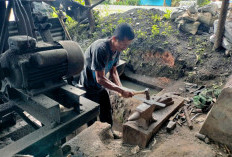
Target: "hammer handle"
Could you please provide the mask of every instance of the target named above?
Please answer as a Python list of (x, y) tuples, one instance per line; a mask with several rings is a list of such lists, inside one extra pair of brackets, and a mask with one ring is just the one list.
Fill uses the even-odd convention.
[(133, 94), (136, 95), (141, 94), (145, 94), (145, 91), (134, 91)]

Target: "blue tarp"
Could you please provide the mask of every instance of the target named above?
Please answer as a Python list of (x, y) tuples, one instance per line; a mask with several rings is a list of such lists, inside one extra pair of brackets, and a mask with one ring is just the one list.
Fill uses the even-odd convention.
[[(159, 6), (163, 6), (164, 2), (164, 0), (140, 0), (140, 5), (148, 5)], [(166, 0), (166, 6), (171, 6), (171, 0)]]

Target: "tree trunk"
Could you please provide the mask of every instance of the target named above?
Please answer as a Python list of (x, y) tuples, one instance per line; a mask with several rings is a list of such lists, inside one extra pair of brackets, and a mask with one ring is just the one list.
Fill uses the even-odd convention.
[(229, 0), (223, 0), (222, 3), (220, 14), (217, 28), (216, 37), (213, 49), (216, 50), (217, 50), (221, 47), (223, 39), (225, 27), (225, 24), (227, 13), (228, 8), (229, 4)]
[[(88, 17), (89, 21), (90, 31), (91, 33), (94, 32), (95, 27), (95, 23), (93, 14), (92, 10), (89, 10), (88, 13)], [(91, 5), (90, 0), (85, 0), (85, 5), (90, 7)]]

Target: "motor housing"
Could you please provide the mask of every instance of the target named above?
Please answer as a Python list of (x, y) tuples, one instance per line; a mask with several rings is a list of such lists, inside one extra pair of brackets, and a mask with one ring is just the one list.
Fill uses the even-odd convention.
[(57, 43), (53, 44), (46, 43), (42, 42), (38, 44), (35, 39), (27, 36), (14, 36), (9, 38), (8, 42), (9, 44), (9, 49), (1, 55), (0, 59), (1, 67), (0, 74), (2, 90), (5, 90), (6, 85), (12, 87), (10, 88), (22, 89), (33, 95), (40, 93), (53, 88), (56, 88), (64, 84), (64, 79), (72, 76), (80, 74), (84, 66), (84, 57), (83, 52), (77, 42), (71, 41), (61, 41)]

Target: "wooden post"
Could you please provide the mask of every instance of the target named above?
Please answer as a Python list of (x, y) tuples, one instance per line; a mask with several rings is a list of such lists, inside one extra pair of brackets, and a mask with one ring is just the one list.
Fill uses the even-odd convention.
[(221, 47), (223, 39), (225, 27), (225, 24), (227, 13), (228, 8), (229, 4), (229, 0), (224, 0), (222, 1), (222, 5), (221, 7), (219, 19), (217, 28), (216, 37), (213, 49), (216, 50), (217, 50)]
[[(90, 11), (89, 9), (88, 14), (89, 23), (90, 29), (91, 34), (93, 32), (95, 28), (95, 24), (94, 17), (91, 9)], [(91, 5), (90, 0), (85, 0), (85, 5), (90, 7)]]

